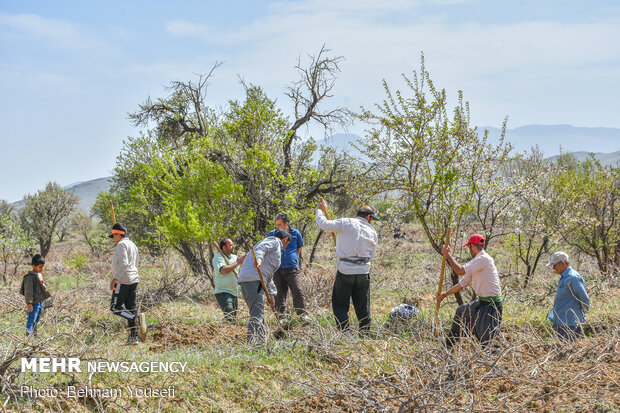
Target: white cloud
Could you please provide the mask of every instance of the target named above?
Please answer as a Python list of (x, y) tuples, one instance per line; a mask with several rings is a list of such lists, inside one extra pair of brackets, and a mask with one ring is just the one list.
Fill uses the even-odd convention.
[(0, 12), (0, 28), (8, 38), (18, 38), (20, 41), (29, 40), (36, 42), (42, 42), (63, 49), (91, 49), (95, 48), (100, 49), (106, 47), (107, 43), (101, 38), (95, 36), (86, 29), (72, 23), (63, 20), (46, 18), (32, 14), (18, 14), (12, 15)]
[(200, 38), (210, 35), (211, 31), (208, 26), (189, 22), (182, 20), (176, 20), (165, 23), (165, 31), (175, 36), (184, 37), (195, 37)]

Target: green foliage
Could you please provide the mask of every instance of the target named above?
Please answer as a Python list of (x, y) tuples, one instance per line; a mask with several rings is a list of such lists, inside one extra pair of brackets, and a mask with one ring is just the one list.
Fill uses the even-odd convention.
[(34, 250), (35, 244), (22, 229), (14, 216), (6, 214), (0, 214), (0, 258), (2, 261), (2, 279), (5, 285), (9, 277), (14, 277), (17, 273), (19, 266), (23, 263), (25, 256)]
[(555, 182), (555, 189), (558, 193), (570, 206), (570, 214), (567, 215), (562, 233), (564, 240), (579, 251), (595, 258), (601, 272), (608, 273), (612, 271), (620, 265), (620, 222), (618, 218), (618, 212), (620, 208), (620, 168), (612, 166), (604, 166), (592, 155), (583, 162), (578, 162), (571, 156), (565, 155), (558, 158), (558, 164), (563, 166), (563, 171)]
[(92, 211), (104, 222), (110, 222), (109, 201), (114, 203), (117, 220), (128, 226), (132, 238), (155, 253), (169, 246), (179, 251), (195, 274), (212, 278), (210, 260), (204, 253), (213, 254), (211, 243), (225, 236), (239, 238), (238, 243), (246, 248), (268, 232), (278, 211), (287, 211), (296, 222), (309, 222), (319, 195), (345, 193), (353, 170), (351, 157), (322, 148), (318, 169), (313, 164), (313, 156), (317, 148), (313, 140), (302, 142), (296, 140), (296, 129), (314, 116), (311, 112), (305, 120), (298, 119), (292, 127), (274, 101), (268, 98), (260, 87), (244, 84), (245, 96), (243, 101), (232, 100), (217, 114), (204, 103), (207, 76), (200, 76), (197, 83), (172, 82), (169, 97), (145, 102), (131, 117), (137, 125), (148, 126), (154, 121), (157, 126), (136, 138), (129, 138), (117, 160), (114, 183), (110, 193), (100, 193)]
[(108, 238), (109, 230), (108, 226), (100, 223), (99, 224), (95, 223), (92, 219), (81, 212), (77, 212), (72, 219), (72, 226), (78, 234), (82, 236), (84, 240), (89, 246), (93, 254), (97, 257), (101, 256), (104, 252), (110, 248), (111, 244)]
[(53, 237), (58, 229), (73, 213), (78, 202), (78, 198), (73, 194), (64, 190), (56, 182), (51, 182), (46, 185), (45, 189), (39, 191), (33, 195), (28, 194), (25, 198), (25, 206), (20, 212), (20, 221), (27, 234), (38, 241), (41, 255), (46, 256), (51, 246)]
[(89, 261), (89, 257), (84, 254), (74, 253), (63, 259), (63, 261), (73, 272), (78, 273), (83, 272), (85, 268)]
[(480, 169), (480, 165), (501, 165), (511, 149), (501, 141), (496, 145), (488, 144), (485, 133), (481, 138), (476, 129), (470, 126), (469, 108), (460, 91), (458, 103), (449, 117), (446, 101), (446, 92), (435, 87), (424, 65), (424, 59), (422, 55), (420, 72), (414, 72), (411, 78), (403, 75), (407, 88), (406, 92), (393, 91), (384, 80), (386, 99), (376, 106), (376, 112), (365, 110), (358, 116), (370, 126), (366, 141), (359, 143), (360, 150), (373, 160), (372, 175), (372, 187), (377, 192), (393, 191), (403, 217), (411, 210), (422, 226), (429, 241), (438, 253), (444, 242), (447, 227), (460, 227), (464, 219), (474, 211), (474, 191), (480, 191), (479, 180), (492, 179), (493, 175), (485, 176)]

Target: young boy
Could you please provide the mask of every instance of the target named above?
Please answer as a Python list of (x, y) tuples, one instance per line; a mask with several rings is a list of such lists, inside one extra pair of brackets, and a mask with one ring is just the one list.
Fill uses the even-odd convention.
[(31, 264), (33, 269), (26, 274), (23, 279), (20, 292), (24, 295), (27, 306), (28, 316), (26, 330), (26, 336), (34, 335), (37, 338), (37, 325), (44, 307), (44, 300), (50, 297), (50, 293), (46, 289), (42, 276), (43, 268), (46, 260), (39, 254), (34, 254)]

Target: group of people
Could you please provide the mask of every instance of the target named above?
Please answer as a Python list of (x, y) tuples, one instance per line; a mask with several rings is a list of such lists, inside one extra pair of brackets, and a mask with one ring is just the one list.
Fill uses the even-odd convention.
[[(272, 304), (279, 315), (285, 315), (288, 290), (291, 292), (294, 310), (297, 316), (306, 321), (306, 300), (301, 284), (300, 262), (303, 245), (303, 237), (299, 231), (291, 227), (288, 215), (280, 212), (275, 219), (276, 229), (270, 232), (267, 237), (253, 246), (254, 254), (238, 256), (234, 255), (234, 242), (227, 238), (220, 242), (220, 250), (212, 260), (215, 274), (215, 295), (226, 319), (233, 320), (238, 309), (236, 284), (240, 287), (242, 296), (249, 310), (248, 342), (262, 342), (265, 336), (264, 319), (264, 306), (267, 295), (274, 298)], [(378, 234), (370, 223), (377, 218), (374, 210), (369, 206), (362, 207), (355, 218), (345, 218), (329, 221), (326, 216), (327, 205), (323, 201), (317, 206), (316, 219), (318, 227), (322, 230), (335, 233), (336, 244), (337, 270), (332, 295), (332, 307), (339, 329), (346, 330), (349, 325), (349, 308), (352, 301), (362, 332), (368, 331), (371, 323), (370, 308), (370, 263), (376, 252)], [(236, 278), (232, 270), (240, 266), (240, 270)], [(261, 275), (267, 290), (262, 286)]]
[[(275, 219), (276, 228), (263, 239), (252, 247), (252, 254), (235, 255), (235, 242), (228, 238), (222, 239), (212, 262), (215, 275), (215, 297), (224, 314), (225, 320), (234, 321), (237, 315), (239, 289), (249, 311), (248, 343), (262, 343), (265, 337), (264, 305), (268, 296), (273, 301), (269, 303), (279, 315), (286, 315), (288, 290), (291, 292), (294, 312), (303, 321), (307, 321), (306, 298), (303, 291), (300, 264), (302, 258), (303, 238), (301, 233), (290, 226), (289, 215), (280, 212)], [(358, 320), (360, 333), (368, 333), (371, 325), (370, 300), (370, 276), (371, 262), (377, 251), (378, 235), (371, 222), (379, 219), (371, 206), (361, 207), (354, 218), (328, 219), (326, 202), (322, 200), (316, 207), (315, 221), (321, 230), (335, 234), (337, 263), (331, 301), (337, 327), (341, 330), (349, 330), (349, 310), (351, 301)], [(445, 344), (449, 350), (464, 334), (471, 334), (485, 346), (500, 334), (503, 308), (503, 300), (499, 275), (493, 259), (485, 250), (485, 237), (474, 233), (465, 245), (473, 259), (462, 266), (453, 256), (449, 246), (443, 245), (441, 252), (455, 273), (462, 277), (458, 283), (448, 290), (435, 296), (438, 302), (470, 285), (477, 297), (475, 301), (458, 306)], [(138, 248), (127, 236), (127, 230), (122, 224), (114, 224), (110, 236), (116, 244), (112, 262), (113, 278), (109, 287), (113, 291), (110, 310), (128, 322), (128, 344), (146, 340), (146, 320), (144, 314), (137, 311), (136, 292), (138, 281)], [(556, 251), (547, 265), (560, 276), (554, 304), (547, 317), (552, 323), (557, 336), (563, 340), (573, 340), (583, 335), (582, 324), (589, 309), (590, 303), (583, 278), (571, 267), (568, 254)], [(37, 335), (36, 327), (49, 295), (42, 276), (45, 259), (37, 253), (32, 260), (32, 270), (23, 277), (21, 291), (27, 304), (28, 316), (26, 336)]]

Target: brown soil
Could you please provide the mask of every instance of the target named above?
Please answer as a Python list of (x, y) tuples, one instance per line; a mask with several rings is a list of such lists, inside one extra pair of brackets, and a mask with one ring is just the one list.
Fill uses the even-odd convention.
[(155, 332), (149, 332), (150, 339), (153, 343), (149, 349), (153, 351), (158, 351), (162, 348), (181, 347), (198, 347), (214, 343), (244, 343), (246, 340), (247, 328), (242, 326), (218, 323), (197, 324), (162, 323), (148, 328)]

